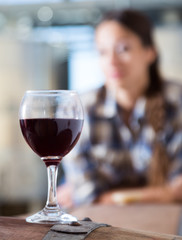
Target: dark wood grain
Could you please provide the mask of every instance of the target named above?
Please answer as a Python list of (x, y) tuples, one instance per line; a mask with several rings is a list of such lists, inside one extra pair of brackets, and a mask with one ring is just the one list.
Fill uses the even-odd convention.
[(129, 240), (182, 240), (182, 237), (178, 236), (171, 235), (165, 234), (156, 233), (152, 232), (139, 231), (121, 228), (111, 227), (107, 228), (103, 228), (103, 227), (95, 230), (94, 232), (90, 233), (86, 240)]
[(0, 240), (39, 240), (43, 238), (44, 236), (49, 230), (52, 225), (38, 224), (34, 224), (28, 223), (24, 220), (26, 219), (22, 219), (7, 217), (0, 217)]

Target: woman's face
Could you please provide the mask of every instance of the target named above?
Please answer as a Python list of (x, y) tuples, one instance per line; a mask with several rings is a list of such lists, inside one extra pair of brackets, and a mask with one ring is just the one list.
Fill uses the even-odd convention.
[(153, 49), (149, 47), (144, 47), (140, 39), (136, 34), (125, 27), (121, 25), (115, 21), (105, 21), (98, 26), (96, 32), (96, 43), (98, 50), (100, 63), (106, 79), (106, 86), (113, 88), (122, 88), (126, 90), (141, 92), (145, 91), (149, 83), (149, 78), (148, 73), (149, 65), (153, 62), (155, 58), (155, 54)]

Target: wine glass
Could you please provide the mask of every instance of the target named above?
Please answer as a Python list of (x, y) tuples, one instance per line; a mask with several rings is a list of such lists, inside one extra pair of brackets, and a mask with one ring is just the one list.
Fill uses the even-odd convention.
[(80, 136), (83, 124), (83, 111), (80, 99), (77, 92), (69, 90), (43, 90), (41, 91), (26, 91), (26, 92), (21, 102), (19, 113), (20, 127), (25, 140), (35, 153), (40, 156), (41, 160), (43, 160), (47, 168), (48, 182), (48, 188), (47, 201), (45, 207), (39, 212), (26, 218), (26, 222), (37, 223), (54, 223), (69, 224), (78, 220), (73, 216), (62, 211), (57, 201), (56, 189), (58, 165), (64, 156), (70, 152), (77, 142)]

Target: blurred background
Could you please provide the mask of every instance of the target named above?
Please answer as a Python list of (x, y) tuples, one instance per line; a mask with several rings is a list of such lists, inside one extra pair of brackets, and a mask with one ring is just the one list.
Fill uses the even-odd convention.
[(88, 0), (83, 1), (75, 0), (0, 0), (0, 119), (0, 215), (11, 215), (22, 214), (39, 210), (45, 203), (47, 191), (47, 179), (45, 166), (26, 144), (20, 132), (18, 117), (18, 111), (20, 102), (24, 92), (29, 89), (75, 89), (80, 93), (92, 88), (96, 87), (102, 84), (103, 78), (99, 68), (94, 42), (94, 28), (101, 18), (103, 13), (109, 10), (119, 8), (133, 8), (138, 9), (146, 13), (151, 19), (155, 27), (154, 37), (161, 57), (161, 71), (165, 78), (182, 82), (182, 0), (176, 0)]

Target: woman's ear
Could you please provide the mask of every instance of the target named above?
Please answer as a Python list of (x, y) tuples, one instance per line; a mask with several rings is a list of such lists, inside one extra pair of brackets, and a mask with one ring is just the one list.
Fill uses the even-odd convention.
[(156, 48), (150, 47), (149, 48), (148, 46), (147, 51), (146, 57), (149, 64), (151, 64), (155, 61), (157, 57), (157, 53), (155, 49)]

